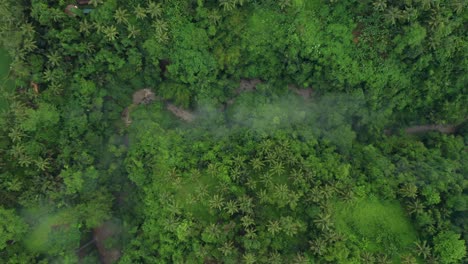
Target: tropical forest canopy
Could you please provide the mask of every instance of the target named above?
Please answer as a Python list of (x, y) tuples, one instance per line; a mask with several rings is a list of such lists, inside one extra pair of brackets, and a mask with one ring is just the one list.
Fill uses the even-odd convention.
[(0, 11), (0, 263), (454, 263), (466, 263), (468, 184), (468, 85), (467, 2), (460, 0), (131, 0), (1, 0)]

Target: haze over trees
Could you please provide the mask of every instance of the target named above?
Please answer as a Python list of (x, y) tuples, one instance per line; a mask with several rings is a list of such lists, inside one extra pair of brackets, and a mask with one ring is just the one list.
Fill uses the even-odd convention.
[(467, 2), (455, 0), (356, 1), (308, 0), (153, 0), (27, 1), (1, 0), (0, 11), (0, 263), (456, 263), (466, 263), (467, 227), (468, 142)]

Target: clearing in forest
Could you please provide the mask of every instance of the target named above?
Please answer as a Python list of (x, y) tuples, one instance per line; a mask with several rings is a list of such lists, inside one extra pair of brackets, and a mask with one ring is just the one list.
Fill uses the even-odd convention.
[(342, 234), (356, 245), (356, 250), (360, 250), (373, 253), (385, 254), (390, 256), (397, 262), (400, 254), (409, 252), (417, 240), (417, 236), (411, 223), (400, 204), (395, 201), (381, 201), (376, 198), (368, 198), (366, 199), (360, 199), (351, 204), (340, 202), (336, 203), (334, 207), (336, 228), (338, 232)]

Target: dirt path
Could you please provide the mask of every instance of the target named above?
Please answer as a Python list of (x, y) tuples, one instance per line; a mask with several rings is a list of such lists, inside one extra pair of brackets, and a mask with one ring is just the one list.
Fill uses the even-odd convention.
[(104, 264), (108, 264), (115, 263), (121, 256), (121, 251), (114, 247), (109, 247), (110, 240), (115, 239), (116, 236), (120, 235), (120, 228), (114, 223), (110, 221), (105, 221), (102, 225), (98, 227), (93, 229), (93, 235), (95, 243), (99, 253), (101, 262)]
[[(156, 96), (151, 89), (146, 88), (137, 91), (133, 93), (132, 100), (132, 104), (124, 109), (121, 115), (122, 120), (125, 124), (127, 126), (131, 125), (132, 121), (131, 116), (131, 111), (134, 106), (141, 104), (148, 104), (156, 100), (162, 100), (162, 98)], [(239, 86), (235, 91), (235, 96), (227, 101), (226, 106), (232, 105), (236, 99), (241, 93), (255, 91), (258, 84), (262, 84), (264, 82), (259, 79), (241, 79)], [(166, 103), (166, 109), (182, 120), (187, 122), (191, 122), (196, 119), (196, 115), (189, 111), (175, 105), (167, 101), (163, 101)], [(288, 89), (307, 100), (313, 96), (313, 92), (312, 88), (308, 88), (304, 89), (299, 88), (295, 85), (288, 85)], [(225, 108), (220, 109), (222, 112)]]

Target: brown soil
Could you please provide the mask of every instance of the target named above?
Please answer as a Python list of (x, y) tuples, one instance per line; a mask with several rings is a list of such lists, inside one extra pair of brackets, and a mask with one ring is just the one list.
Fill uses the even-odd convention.
[(305, 89), (301, 89), (294, 85), (288, 85), (288, 89), (307, 100), (308, 99), (310, 99), (313, 95), (313, 89), (310, 87)]
[(155, 94), (150, 89), (146, 88), (147, 89), (143, 89), (136, 91), (133, 95), (133, 104), (137, 105), (140, 104), (148, 104), (155, 100), (156, 98)]
[(236, 94), (237, 95), (243, 92), (249, 91), (253, 91), (255, 90), (257, 85), (262, 83), (263, 82), (259, 79), (241, 79), (239, 87), (235, 92)]
[(195, 116), (191, 113), (185, 110), (170, 103), (167, 103), (166, 108), (167, 106), (167, 110), (168, 110), (174, 114), (176, 116), (187, 122), (192, 122), (195, 118)]
[(122, 111), (121, 116), (123, 123), (124, 121), (125, 126), (127, 126), (128, 127), (132, 122), (130, 115), (130, 107), (127, 107)]

